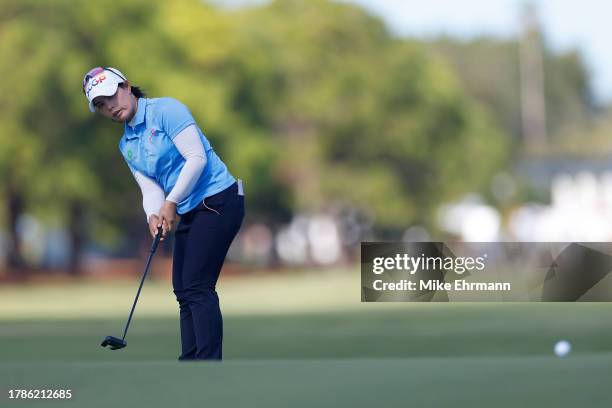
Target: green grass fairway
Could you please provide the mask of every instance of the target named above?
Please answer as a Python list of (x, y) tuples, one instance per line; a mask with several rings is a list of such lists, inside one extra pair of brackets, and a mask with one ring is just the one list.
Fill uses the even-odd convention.
[[(467, 305), (410, 305), (402, 310), (264, 316), (227, 316), (225, 320), (225, 361), (221, 363), (178, 363), (176, 359), (179, 345), (176, 320), (169, 318), (141, 318), (134, 321), (126, 349), (114, 352), (100, 347), (98, 342), (107, 334), (120, 335), (121, 319), (103, 320), (33, 320), (0, 322), (0, 387), (3, 391), (0, 406), (44, 406), (106, 407), (110, 405), (154, 407), (183, 406), (246, 407), (352, 407), (391, 406), (508, 407), (526, 406), (545, 407), (577, 407), (588, 401), (589, 406), (610, 406), (611, 398), (606, 384), (612, 384), (612, 329), (609, 304), (471, 304)], [(71, 388), (74, 394), (73, 400), (60, 403), (45, 401), (26, 402), (6, 400), (7, 388)], [(574, 352), (567, 358), (552, 357), (552, 345), (557, 338), (568, 338), (574, 343)]]
[(1, 406), (146, 407), (384, 407), (582, 407), (610, 407), (609, 385), (612, 381), (610, 370), (612, 354), (588, 355), (562, 360), (539, 356), (466, 358), (454, 357), (443, 358), (316, 360), (279, 360), (227, 361), (223, 363), (182, 364), (166, 361), (86, 362), (64, 362), (51, 364), (29, 363), (10, 363), (2, 367), (3, 376), (10, 373), (15, 382), (33, 387), (44, 384), (73, 388), (74, 397), (71, 401), (59, 403), (48, 401), (29, 403), (10, 401)]
[[(120, 336), (135, 288), (135, 283), (53, 285), (26, 287), (0, 288), (0, 407), (231, 407), (579, 407), (612, 407), (612, 398), (608, 385), (612, 383), (612, 304), (600, 303), (529, 304), (525, 303), (359, 304), (358, 282), (348, 275), (321, 275), (316, 279), (302, 276), (226, 281), (220, 293), (225, 310), (224, 363), (180, 363), (176, 361), (179, 351), (177, 308), (166, 283), (147, 282), (128, 336), (128, 348), (113, 352), (98, 345), (105, 335)], [(72, 389), (74, 397), (69, 401), (8, 401), (8, 388), (42, 389)], [(555, 340), (568, 338), (575, 348), (567, 358), (557, 358), (551, 353)], [(106, 303), (106, 319), (101, 308)]]

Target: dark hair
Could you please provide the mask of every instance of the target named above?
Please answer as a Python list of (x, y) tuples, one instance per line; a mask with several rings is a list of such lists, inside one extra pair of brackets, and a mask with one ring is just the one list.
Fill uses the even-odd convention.
[[(137, 86), (131, 85), (131, 93), (138, 98), (142, 98), (146, 97), (146, 94), (144, 90)], [(125, 87), (125, 83), (121, 83), (120, 85), (122, 88)]]

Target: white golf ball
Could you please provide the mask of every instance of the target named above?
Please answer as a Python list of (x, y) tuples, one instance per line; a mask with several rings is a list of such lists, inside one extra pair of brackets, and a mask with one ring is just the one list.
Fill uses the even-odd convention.
[(554, 347), (554, 352), (556, 356), (560, 357), (564, 357), (568, 355), (570, 353), (571, 349), (571, 344), (569, 341), (565, 340), (561, 340), (557, 342), (556, 343)]

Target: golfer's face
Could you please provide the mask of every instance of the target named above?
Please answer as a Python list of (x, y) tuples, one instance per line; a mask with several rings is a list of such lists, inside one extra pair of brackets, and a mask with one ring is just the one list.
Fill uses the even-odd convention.
[(99, 96), (94, 99), (93, 103), (95, 107), (103, 116), (107, 117), (116, 122), (125, 122), (131, 119), (135, 112), (135, 102), (136, 98), (133, 99), (129, 86), (123, 87), (119, 86), (116, 93), (111, 96)]

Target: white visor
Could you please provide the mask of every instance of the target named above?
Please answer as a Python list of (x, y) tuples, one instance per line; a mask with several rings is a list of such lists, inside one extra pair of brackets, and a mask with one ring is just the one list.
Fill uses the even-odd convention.
[(91, 112), (95, 112), (95, 108), (93, 104), (94, 99), (99, 96), (111, 96), (115, 94), (120, 83), (126, 81), (125, 76), (119, 71), (113, 68), (106, 68), (101, 72), (88, 80), (88, 81), (84, 88), (85, 94), (89, 102), (89, 109)]

